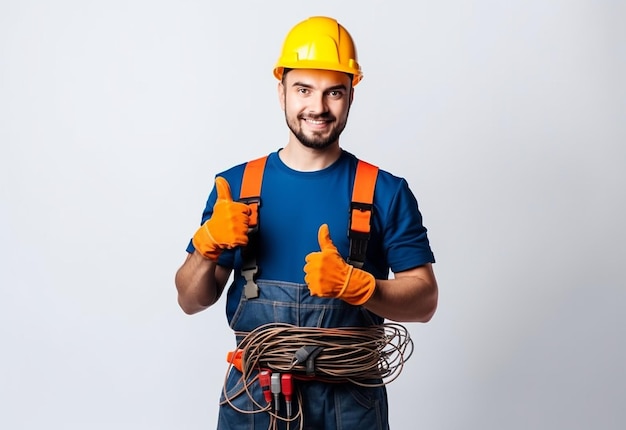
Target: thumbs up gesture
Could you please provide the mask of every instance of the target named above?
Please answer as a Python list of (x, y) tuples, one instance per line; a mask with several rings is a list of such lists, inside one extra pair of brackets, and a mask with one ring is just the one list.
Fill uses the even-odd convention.
[(217, 177), (215, 183), (217, 194), (217, 199), (213, 209), (213, 214), (196, 232), (193, 237), (192, 242), (197, 251), (201, 253), (204, 257), (213, 260), (217, 260), (223, 249), (232, 249), (238, 246), (245, 246), (248, 242), (247, 232), (251, 210), (246, 204), (233, 201), (229, 184), (223, 177)]
[(353, 305), (362, 305), (371, 297), (375, 290), (376, 284), (375, 278), (369, 273), (346, 263), (337, 250), (330, 237), (329, 229), (327, 224), (323, 224), (318, 230), (318, 240), (321, 251), (308, 254), (305, 259), (306, 263), (304, 267), (305, 279), (312, 296), (340, 298)]

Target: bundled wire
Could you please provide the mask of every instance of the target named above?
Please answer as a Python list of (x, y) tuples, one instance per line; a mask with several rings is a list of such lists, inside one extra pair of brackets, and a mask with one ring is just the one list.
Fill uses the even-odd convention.
[(399, 324), (389, 323), (366, 327), (349, 327), (333, 328), (299, 327), (287, 324), (274, 324), (263, 325), (248, 334), (236, 333), (244, 336), (238, 347), (242, 350), (242, 362), (244, 374), (261, 367), (268, 368), (276, 372), (287, 372), (303, 378), (311, 378), (327, 382), (349, 382), (364, 386), (376, 386), (389, 383), (398, 377), (407, 359), (413, 354), (413, 343), (406, 328)]
[[(241, 339), (238, 346), (241, 359), (240, 366), (242, 386), (234, 393), (227, 394), (225, 380), (223, 393), (224, 401), (241, 413), (248, 414), (267, 412), (270, 416), (270, 429), (275, 429), (278, 421), (286, 421), (288, 429), (290, 424), (297, 424), (299, 429), (303, 428), (302, 396), (299, 390), (295, 393), (296, 415), (286, 417), (279, 415), (277, 410), (272, 409), (272, 401), (262, 404), (256, 401), (249, 390), (252, 384), (259, 383), (259, 369), (268, 369), (273, 373), (290, 374), (296, 379), (321, 381), (331, 383), (343, 383), (347, 382), (366, 387), (374, 387), (390, 383), (399, 376), (405, 363), (413, 353), (413, 343), (406, 328), (400, 324), (388, 323), (366, 327), (345, 327), (335, 328), (301, 327), (288, 324), (273, 323), (261, 326), (249, 333), (235, 332), (236, 336)], [(251, 400), (254, 407), (250, 410), (243, 410), (235, 406), (232, 399), (245, 393)], [(227, 374), (234, 365), (231, 361)]]

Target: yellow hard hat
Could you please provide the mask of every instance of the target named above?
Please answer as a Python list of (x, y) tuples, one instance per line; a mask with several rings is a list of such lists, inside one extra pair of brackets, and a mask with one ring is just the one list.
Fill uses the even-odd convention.
[(357, 84), (363, 77), (357, 57), (356, 47), (351, 36), (346, 29), (333, 18), (317, 16), (306, 19), (294, 26), (287, 35), (283, 44), (282, 51), (273, 71), (275, 77), (281, 81), (284, 69), (318, 69), (345, 72), (353, 75), (353, 86)]

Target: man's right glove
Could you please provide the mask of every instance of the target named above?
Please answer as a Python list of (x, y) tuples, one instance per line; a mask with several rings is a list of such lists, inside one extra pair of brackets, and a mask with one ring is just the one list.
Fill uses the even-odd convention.
[(192, 242), (196, 250), (206, 258), (216, 261), (221, 253), (225, 249), (232, 249), (238, 246), (245, 246), (248, 242), (248, 227), (251, 210), (246, 204), (233, 201), (229, 184), (223, 177), (217, 177), (215, 183), (217, 194), (217, 199), (213, 209), (213, 214), (196, 232), (193, 237)]

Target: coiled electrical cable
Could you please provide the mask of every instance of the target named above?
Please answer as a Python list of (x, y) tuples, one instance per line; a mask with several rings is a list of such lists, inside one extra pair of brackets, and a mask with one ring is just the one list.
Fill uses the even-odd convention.
[[(398, 324), (389, 323), (366, 327), (351, 327), (331, 328), (301, 327), (285, 324), (270, 324), (262, 326), (247, 334), (237, 333), (245, 336), (238, 346), (242, 351), (243, 373), (255, 368), (265, 367), (277, 372), (290, 372), (296, 375), (313, 376), (318, 380), (329, 382), (351, 382), (358, 385), (375, 386), (390, 382), (398, 376), (405, 362), (413, 352), (413, 343), (405, 327)], [(308, 357), (305, 348), (311, 349), (319, 347), (314, 362), (313, 374), (307, 371), (306, 361)]]
[[(405, 363), (413, 353), (413, 342), (406, 328), (402, 324), (390, 323), (365, 327), (341, 327), (335, 328), (301, 327), (288, 324), (271, 323), (259, 327), (249, 333), (235, 332), (236, 336), (241, 339), (238, 346), (241, 353), (242, 389), (230, 396), (238, 396), (245, 392), (251, 397), (248, 387), (258, 381), (258, 370), (262, 368), (269, 369), (273, 372), (293, 374), (294, 378), (305, 380), (310, 379), (330, 383), (350, 383), (366, 387), (380, 386), (391, 382), (399, 376)], [(268, 405), (261, 405), (253, 400), (256, 407), (254, 411), (239, 411), (245, 413), (269, 412), (274, 419), (288, 419), (274, 414)], [(224, 389), (224, 403), (232, 404)], [(298, 395), (297, 401), (302, 402)], [(298, 417), (291, 417), (290, 421)]]

